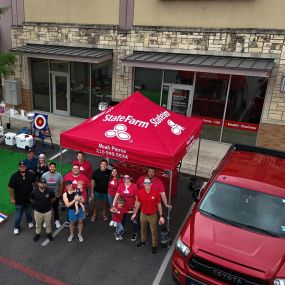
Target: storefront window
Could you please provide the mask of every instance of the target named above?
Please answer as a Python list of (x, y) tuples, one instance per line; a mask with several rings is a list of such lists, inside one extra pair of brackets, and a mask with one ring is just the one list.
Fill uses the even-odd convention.
[(196, 78), (195, 92), (193, 100), (192, 116), (201, 117), (205, 123), (203, 131), (202, 138), (213, 140), (219, 140), (220, 138), (221, 129), (224, 110), (229, 80), (229, 75), (218, 74), (210, 73), (197, 73)]
[(92, 64), (91, 77), (91, 114), (94, 115), (99, 113), (98, 104), (101, 102), (106, 102), (109, 106), (112, 98), (112, 64), (113, 64), (112, 60), (99, 64)]
[(193, 85), (194, 76), (194, 72), (186, 71), (167, 70), (165, 70), (164, 75), (164, 82), (167, 83), (172, 83), (189, 85)]
[(135, 91), (139, 91), (148, 98), (154, 102), (158, 104), (160, 104), (161, 87), (162, 83), (162, 70), (152, 69), (140, 68), (136, 68), (135, 71), (134, 89)]
[(90, 63), (74, 62), (70, 62), (70, 86), (70, 110), (71, 116), (74, 116), (84, 118), (89, 118), (89, 104), (90, 84), (90, 80), (89, 73)]
[(268, 80), (267, 78), (250, 77), (233, 75), (232, 77), (229, 95), (222, 140), (223, 142), (238, 143), (243, 143), (251, 145), (255, 145), (258, 128), (260, 122), (261, 116)]
[(49, 86), (49, 69), (48, 60), (46, 59), (38, 59), (32, 58), (31, 61), (32, 84), (33, 98), (33, 108), (37, 110), (45, 111), (50, 112), (50, 107)]

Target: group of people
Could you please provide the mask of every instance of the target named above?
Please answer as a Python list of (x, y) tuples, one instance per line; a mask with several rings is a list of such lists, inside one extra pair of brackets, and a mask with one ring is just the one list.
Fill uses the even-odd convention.
[(152, 254), (156, 253), (158, 242), (158, 229), (157, 225), (165, 223), (161, 202), (170, 210), (172, 206), (168, 204), (164, 186), (161, 180), (155, 176), (155, 168), (149, 167), (147, 174), (140, 177), (136, 182), (132, 182), (129, 174), (125, 173), (121, 176), (116, 168), (109, 169), (107, 159), (101, 159), (99, 168), (93, 171), (91, 163), (86, 160), (83, 152), (79, 151), (77, 155), (77, 159), (73, 161), (71, 171), (63, 177), (56, 169), (55, 162), (46, 163), (45, 155), (41, 154), (37, 160), (32, 149), (27, 152), (27, 159), (19, 162), (18, 171), (11, 176), (8, 186), (11, 202), (16, 206), (16, 212), (14, 226), (14, 235), (19, 234), (22, 216), (25, 212), (28, 228), (33, 228), (32, 209), (34, 210), (34, 218), (36, 225), (34, 240), (38, 242), (43, 225), (46, 229), (46, 234), (49, 240), (53, 240), (51, 221), (53, 215), (56, 228), (61, 228), (59, 217), (59, 203), (61, 198), (67, 209), (65, 226), (69, 227), (68, 241), (70, 242), (74, 239), (75, 224), (78, 223), (78, 240), (83, 243), (83, 220), (90, 214), (90, 220), (93, 224), (100, 216), (105, 222), (109, 220), (108, 216), (112, 215), (109, 225), (116, 228), (114, 234), (116, 240), (123, 240), (126, 224), (130, 222), (132, 234), (131, 241), (137, 241), (139, 227), (141, 231), (141, 239), (135, 247), (140, 248), (146, 246), (148, 227), (149, 223), (152, 237), (152, 245), (151, 250)]

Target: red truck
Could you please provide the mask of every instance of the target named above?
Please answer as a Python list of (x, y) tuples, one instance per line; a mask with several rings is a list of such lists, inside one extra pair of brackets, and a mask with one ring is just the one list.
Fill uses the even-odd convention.
[(204, 188), (192, 195), (196, 202), (178, 238), (172, 260), (172, 277), (178, 284), (197, 285), (215, 285), (220, 284), (253, 285), (262, 284), (271, 285), (285, 285), (285, 153), (267, 149), (242, 145), (232, 145), (222, 161)]

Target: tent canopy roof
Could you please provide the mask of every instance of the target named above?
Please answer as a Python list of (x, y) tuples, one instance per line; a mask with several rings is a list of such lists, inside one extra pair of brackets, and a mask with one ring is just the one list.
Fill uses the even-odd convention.
[(171, 170), (175, 168), (180, 161), (199, 135), (202, 129), (203, 122), (199, 119), (186, 117), (182, 115), (175, 113), (152, 102), (139, 92), (136, 92), (117, 105), (109, 108), (101, 113), (84, 121), (84, 122), (77, 126), (60, 134), (60, 143), (61, 147), (82, 151), (99, 156), (108, 157), (119, 160)]

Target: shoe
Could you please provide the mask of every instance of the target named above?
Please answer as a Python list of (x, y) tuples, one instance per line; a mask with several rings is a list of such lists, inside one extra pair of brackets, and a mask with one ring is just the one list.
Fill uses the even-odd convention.
[(108, 219), (107, 215), (102, 215), (102, 219), (105, 221), (109, 220)]
[(136, 241), (137, 239), (137, 234), (135, 232), (133, 235), (132, 233), (131, 241)]
[(114, 221), (110, 221), (109, 226), (112, 226), (110, 227), (114, 226), (115, 221), (114, 223)]
[(139, 241), (141, 242), (137, 243), (136, 248), (141, 248), (146, 246), (148, 244), (145, 242)]
[(46, 223), (44, 221), (43, 225), (43, 228), (46, 228)]
[(152, 247), (151, 252), (152, 255), (156, 254), (157, 248), (158, 247)]
[(118, 235), (117, 233), (114, 233), (116, 241), (117, 240), (122, 240), (122, 235)]
[(114, 222), (113, 227), (117, 227), (117, 222)]
[(40, 234), (35, 234), (34, 238), (33, 239), (34, 242), (37, 242), (39, 240), (40, 236)]
[(53, 237), (51, 233), (47, 234), (47, 236), (49, 240), (49, 241), (53, 241)]
[(67, 229), (68, 228), (70, 224), (70, 223), (66, 221), (64, 225)]
[(78, 234), (78, 236), (79, 242), (83, 242), (83, 236), (80, 234)]
[(58, 219), (57, 221), (56, 219), (55, 224), (57, 229), (61, 227), (61, 225)]
[(18, 235), (19, 233), (19, 229), (15, 228), (14, 229), (14, 235)]
[(34, 226), (35, 225), (31, 222), (29, 223), (28, 224), (29, 229), (33, 228)]
[(96, 220), (96, 215), (92, 215), (91, 219), (90, 220), (93, 224)]
[(68, 240), (68, 242), (71, 242), (73, 239), (74, 235), (69, 235)]

